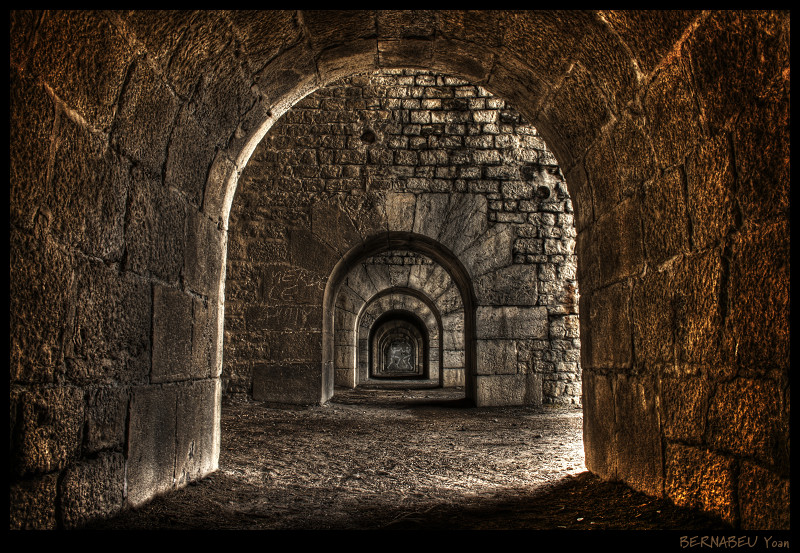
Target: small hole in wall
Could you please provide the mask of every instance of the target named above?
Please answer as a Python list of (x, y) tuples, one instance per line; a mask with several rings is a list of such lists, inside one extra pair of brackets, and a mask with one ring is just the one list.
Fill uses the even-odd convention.
[(371, 144), (375, 142), (377, 138), (376, 134), (370, 129), (365, 129), (360, 138), (362, 142), (367, 144)]
[(537, 189), (537, 196), (541, 199), (547, 199), (551, 196), (551, 191), (549, 187), (545, 186), (539, 186)]

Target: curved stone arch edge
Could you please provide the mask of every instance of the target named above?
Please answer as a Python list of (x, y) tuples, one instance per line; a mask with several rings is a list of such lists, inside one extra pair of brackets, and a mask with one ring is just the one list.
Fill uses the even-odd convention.
[[(443, 327), (441, 314), (438, 308), (432, 300), (423, 292), (414, 288), (408, 287), (390, 287), (378, 292), (364, 302), (356, 316), (354, 329), (355, 339), (357, 343), (360, 336), (359, 330), (364, 316), (368, 311), (370, 307), (383, 298), (392, 295), (403, 295), (415, 298), (424, 304), (430, 311), (434, 317), (439, 341), (438, 370), (440, 384), (442, 384), (443, 374), (443, 350), (444, 346)], [(369, 334), (372, 334), (374, 326), (379, 323), (377, 319), (369, 330)], [(356, 357), (355, 369), (358, 373), (358, 360)]]
[(394, 231), (375, 235), (350, 249), (335, 265), (326, 283), (323, 299), (322, 354), (322, 374), (323, 386), (321, 402), (325, 404), (333, 395), (333, 382), (335, 351), (334, 330), (335, 301), (340, 287), (350, 270), (363, 260), (379, 253), (397, 249), (402, 249), (424, 254), (431, 258), (447, 271), (459, 292), (464, 308), (464, 350), (465, 372), (465, 394), (468, 399), (476, 397), (476, 343), (475, 338), (477, 302), (472, 281), (467, 270), (455, 254), (443, 245), (427, 236), (401, 231)]

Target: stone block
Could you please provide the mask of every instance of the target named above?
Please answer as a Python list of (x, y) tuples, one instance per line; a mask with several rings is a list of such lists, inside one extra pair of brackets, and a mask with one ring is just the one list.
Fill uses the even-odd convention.
[(657, 77), (650, 82), (644, 98), (644, 109), (648, 124), (646, 131), (652, 143), (655, 159), (661, 168), (665, 168), (680, 164), (693, 147), (704, 135), (700, 124), (701, 118), (694, 92), (690, 86), (691, 80), (691, 71), (685, 57), (675, 56), (662, 68)]
[(746, 106), (734, 129), (733, 145), (736, 168), (736, 199), (745, 220), (756, 221), (766, 221), (778, 217), (788, 217), (790, 210), (790, 191), (791, 187), (790, 166), (791, 153), (790, 142), (790, 124), (789, 72), (788, 59), (786, 69), (762, 97)]
[(126, 503), (134, 508), (142, 505), (155, 496), (174, 488), (175, 481), (177, 406), (178, 387), (174, 385), (133, 387), (130, 407), (126, 471), (127, 484)]
[(334, 197), (326, 201), (321, 201), (314, 204), (311, 209), (311, 229), (315, 239), (325, 244), (336, 253), (342, 255), (361, 242), (362, 238), (358, 229), (340, 204), (338, 197)]
[(779, 476), (773, 472), (747, 461), (742, 461), (738, 477), (738, 497), (741, 528), (745, 530), (790, 530), (790, 480)]
[(92, 380), (141, 382), (150, 371), (150, 342), (152, 295), (150, 284), (133, 275), (122, 273), (101, 263), (90, 261), (80, 265), (76, 283), (75, 316), (74, 325), (68, 330), (71, 337), (65, 352), (68, 373), (74, 381)]
[(736, 487), (734, 475), (735, 461), (732, 457), (721, 455), (700, 447), (689, 446), (676, 443), (667, 443), (665, 450), (665, 472), (664, 495), (678, 506), (702, 510), (713, 513), (732, 525), (735, 521), (736, 499)]
[(22, 476), (58, 471), (66, 467), (79, 456), (83, 435), (85, 406), (83, 389), (71, 387), (28, 389), (18, 396), (15, 426), (12, 430), (12, 441), (15, 445), (11, 452), (11, 471), (13, 475)]
[(517, 374), (517, 344), (512, 340), (504, 340), (494, 339), (490, 340), (476, 339), (477, 371), (477, 375), (512, 374)]
[(439, 233), (438, 241), (455, 254), (459, 254), (475, 243), (488, 229), (487, 207), (487, 200), (485, 196), (469, 194), (451, 194), (446, 218)]
[(475, 245), (462, 252), (460, 257), (462, 262), (471, 276), (475, 280), (488, 273), (512, 265), (513, 244), (516, 237), (513, 225), (497, 224), (475, 241)]
[(614, 145), (614, 156), (616, 164), (616, 175), (619, 180), (620, 191), (623, 198), (632, 195), (640, 188), (641, 184), (654, 175), (655, 169), (655, 159), (651, 144), (644, 132), (643, 123), (635, 117), (622, 117), (617, 122), (612, 131), (612, 137)]
[(546, 136), (548, 145), (563, 166), (570, 166), (574, 160), (578, 159), (590, 144), (592, 140), (611, 119), (611, 114), (605, 100), (605, 95), (593, 84), (593, 78), (585, 68), (577, 65), (568, 72), (562, 85), (550, 99), (540, 115), (540, 121), (531, 121), (539, 129), (559, 129), (559, 136)]
[(688, 251), (690, 243), (689, 232), (689, 220), (686, 203), (683, 192), (683, 172), (677, 168), (663, 171), (661, 176), (654, 179), (645, 184), (643, 202), (649, 208), (642, 210), (642, 237), (649, 264), (656, 266), (674, 256)]
[[(10, 175), (9, 208), (11, 228), (30, 230), (35, 225), (41, 206), (51, 203), (48, 199), (48, 188), (45, 184), (47, 177), (46, 167), (49, 160), (53, 125), (55, 121), (55, 108), (46, 88), (31, 75), (11, 69), (10, 74), (9, 103), (10, 107), (9, 128), (9, 169)], [(15, 15), (20, 16), (35, 13), (18, 11)], [(12, 30), (12, 40), (15, 35)]]
[(175, 478), (177, 487), (203, 477), (217, 469), (220, 450), (220, 427), (221, 383), (219, 379), (186, 382), (178, 389), (177, 400), (176, 447)]
[(653, 378), (638, 376), (629, 376), (618, 374), (615, 379), (614, 390), (615, 426), (614, 424), (615, 442), (614, 452), (617, 475), (631, 487), (652, 496), (661, 496), (664, 483), (661, 430), (657, 407), (656, 386)]
[(771, 370), (788, 371), (790, 363), (790, 295), (789, 291), (790, 275), (790, 226), (788, 220), (780, 220), (772, 224), (760, 226), (736, 236), (733, 241), (728, 293), (729, 305), (723, 339), (727, 357), (735, 360), (740, 368), (756, 374), (763, 374)]
[(477, 375), (475, 403), (477, 407), (482, 407), (512, 405), (542, 405), (542, 384), (541, 375), (529, 373), (527, 374)]
[(130, 395), (129, 388), (103, 387), (88, 392), (85, 429), (86, 437), (86, 450), (93, 453), (106, 449), (121, 449), (124, 444)]
[(683, 374), (676, 375), (665, 375), (661, 380), (660, 402), (661, 414), (664, 436), (671, 441), (697, 445), (701, 444), (705, 435), (706, 417), (710, 393), (710, 384), (705, 378)]
[[(178, 100), (173, 91), (154, 73), (154, 69), (142, 59), (133, 62), (126, 73), (127, 78), (126, 85), (118, 101), (111, 138), (112, 142), (118, 146), (122, 154), (140, 163), (145, 171), (152, 174), (160, 174), (165, 163), (168, 143), (179, 108)], [(153, 125), (151, 121), (170, 122), (170, 124)]]
[(356, 370), (343, 368), (335, 368), (334, 381), (335, 386), (339, 386), (349, 388), (355, 388), (357, 383), (356, 380)]
[(447, 271), (438, 264), (427, 264), (423, 265), (415, 265), (409, 275), (409, 287), (422, 291), (430, 299), (435, 300), (441, 296), (452, 284), (452, 279)]
[(387, 264), (370, 264), (364, 266), (366, 274), (377, 290), (380, 291), (392, 287), (391, 278)]
[(356, 354), (356, 350), (354, 346), (340, 345), (335, 348), (334, 365), (336, 369), (343, 369), (350, 370), (355, 366)]
[(711, 140), (701, 142), (686, 160), (687, 202), (692, 232), (692, 242), (695, 248), (704, 249), (721, 242), (735, 223), (734, 218), (733, 190), (735, 186), (735, 177), (729, 142), (725, 136), (719, 136)]
[[(593, 231), (593, 236), (597, 241), (597, 257), (603, 262), (598, 264), (599, 274), (597, 282), (599, 286), (612, 283), (622, 278), (640, 273), (645, 260), (644, 256), (639, 205), (638, 201), (629, 198), (620, 203), (610, 212), (606, 216), (599, 219)], [(591, 266), (582, 270), (582, 274), (592, 270)]]
[(63, 355), (62, 350), (63, 338), (61, 329), (66, 328), (75, 276), (72, 257), (50, 242), (39, 242), (11, 227), (10, 236), (10, 297), (9, 307), (10, 343), (10, 382), (24, 382), (37, 383), (52, 382)]
[(421, 63), (425, 65), (430, 64), (433, 57), (433, 45), (432, 41), (425, 39), (405, 39), (401, 41), (395, 40), (378, 40), (378, 49), (379, 65), (382, 67), (404, 67), (408, 65), (411, 59), (414, 65)]
[[(646, 366), (661, 366), (674, 364), (675, 358), (674, 312), (676, 303), (674, 296), (680, 278), (675, 274), (674, 265), (660, 270), (650, 271), (634, 284), (630, 306), (633, 331), (633, 347), (636, 352), (636, 363)], [(611, 308), (610, 303), (616, 301), (626, 303), (618, 290), (614, 297), (607, 299), (599, 299), (598, 310), (606, 311)], [(602, 348), (602, 338), (598, 337), (597, 347)], [(590, 333), (596, 326), (592, 325)], [(627, 326), (623, 319), (622, 325)], [(598, 330), (598, 334), (605, 331)]]
[(414, 221), (414, 217), (416, 210), (416, 202), (415, 195), (410, 193), (397, 193), (391, 192), (386, 194), (386, 207), (388, 226), (388, 231), (409, 232), (413, 230)]
[(594, 292), (589, 299), (589, 308), (585, 309), (581, 305), (581, 312), (586, 313), (591, 324), (581, 328), (582, 346), (586, 353), (581, 357), (584, 361), (584, 368), (617, 368), (630, 367), (633, 359), (631, 318), (629, 313), (631, 288), (627, 282), (622, 282)]
[(417, 234), (421, 234), (437, 241), (441, 231), (446, 220), (449, 203), (449, 194), (437, 194), (425, 193), (417, 195), (416, 209), (414, 216), (413, 232)]
[(447, 369), (463, 369), (465, 365), (465, 359), (464, 350), (445, 350), (443, 352), (443, 366)]
[(582, 376), (583, 419), (584, 430), (583, 434), (585, 457), (585, 464), (587, 469), (606, 480), (618, 480), (615, 451), (616, 414), (614, 408), (614, 377), (584, 369)]
[(731, 372), (731, 359), (725, 357), (722, 345), (722, 335), (720, 331), (727, 306), (723, 307), (722, 302), (725, 293), (726, 262), (718, 250), (711, 250), (700, 254), (684, 257), (676, 265), (675, 271), (678, 278), (673, 293), (672, 310), (677, 361), (689, 365), (710, 367), (714, 374), (722, 375)]
[(366, 301), (372, 298), (378, 291), (375, 286), (369, 278), (364, 265), (359, 264), (352, 267), (342, 282), (342, 286), (346, 286), (359, 297), (362, 302)]
[(192, 374), (198, 378), (219, 378), (222, 369), (224, 328), (225, 324), (224, 307), (212, 299), (193, 298), (193, 323), (192, 346)]
[(443, 387), (463, 387), (465, 384), (465, 376), (463, 368), (450, 368), (444, 367), (442, 373), (442, 382)]
[(260, 338), (269, 342), (269, 352), (268, 359), (275, 364), (299, 364), (320, 362), (322, 358), (322, 332), (315, 331), (298, 330), (284, 333), (272, 332)]
[[(43, 37), (49, 37), (42, 45), (31, 50), (30, 72), (37, 75), (53, 89), (54, 93), (73, 109), (94, 128), (101, 129), (109, 128), (119, 115), (117, 102), (128, 77), (128, 66), (136, 55), (134, 48), (121, 30), (102, 14), (92, 11), (59, 11), (44, 19), (39, 31)], [(75, 48), (77, 43), (83, 44), (86, 48)], [(170, 117), (155, 119), (169, 122)], [(150, 125), (141, 125), (146, 129)]]
[(11, 483), (9, 487), (9, 530), (57, 530), (56, 509), (59, 473), (53, 473), (38, 477)]
[(184, 231), (186, 220), (186, 206), (183, 199), (175, 192), (163, 186), (159, 179), (136, 171), (140, 178), (133, 178), (129, 192), (128, 222), (125, 233), (127, 251), (126, 268), (132, 272), (145, 275), (150, 274), (170, 284), (177, 284), (184, 261)]
[(485, 305), (505, 305), (528, 306), (535, 305), (538, 297), (537, 278), (537, 271), (535, 266), (529, 265), (516, 264), (487, 273), (475, 280), (474, 285), (478, 303)]
[(315, 364), (287, 364), (283, 366), (260, 364), (253, 367), (253, 400), (270, 403), (311, 405), (321, 404), (324, 400), (323, 377), (323, 369), (321, 363)]
[(197, 116), (202, 115), (196, 100), (183, 106), (178, 115), (167, 149), (167, 154), (164, 173), (164, 186), (181, 191), (189, 203), (196, 208), (202, 207), (204, 191), (210, 167), (214, 161), (216, 146), (206, 130), (197, 122)]
[(383, 192), (379, 190), (373, 191), (369, 190), (365, 193), (341, 195), (339, 199), (341, 208), (359, 232), (362, 242), (387, 232), (387, 215)]
[(618, 174), (617, 162), (614, 150), (611, 132), (605, 132), (599, 135), (598, 140), (587, 152), (579, 179), (578, 184), (587, 189), (582, 197), (576, 198), (576, 203), (581, 203), (584, 197), (589, 204), (584, 212), (588, 215), (590, 219), (598, 218), (610, 212), (623, 198), (622, 187)]
[(225, 244), (226, 240), (225, 233), (218, 228), (217, 223), (207, 218), (204, 214), (190, 210), (187, 217), (185, 250), (184, 255), (184, 285), (199, 294), (215, 300), (219, 298), (224, 271)]
[[(252, 89), (252, 72), (240, 63), (238, 57), (227, 45), (231, 37), (222, 32), (214, 33), (205, 31), (204, 26), (222, 28), (227, 21), (219, 14), (208, 12), (200, 16), (208, 21), (194, 20), (187, 34), (203, 42), (201, 48), (213, 48), (215, 59), (215, 70), (208, 73), (201, 86), (194, 88), (191, 102), (187, 110), (199, 123), (196, 134), (194, 124), (185, 122), (179, 118), (171, 139), (170, 150), (176, 148), (181, 164), (196, 163), (201, 169), (196, 172), (182, 168), (181, 177), (186, 180), (198, 178), (201, 191), (205, 184), (205, 177), (214, 155), (216, 146), (224, 144), (237, 153), (248, 147), (249, 129), (262, 125), (266, 114), (257, 102), (264, 99)], [(261, 117), (244, 119), (243, 114), (254, 109)], [(180, 45), (191, 44), (185, 35)], [(176, 59), (172, 59), (169, 67), (174, 67)], [(217, 44), (211, 45), (211, 40)]]
[(408, 287), (411, 268), (411, 266), (409, 265), (398, 266), (391, 263), (388, 268), (390, 279), (392, 286), (406, 288)]
[(547, 307), (501, 306), (497, 307), (491, 306), (479, 306), (476, 311), (476, 335), (478, 339), (510, 338), (531, 339), (547, 339), (549, 334)]
[(720, 10), (714, 12), (699, 25), (685, 45), (686, 55), (681, 57), (692, 61), (692, 78), (706, 119), (713, 133), (726, 125), (745, 106), (751, 105), (770, 85), (774, 78), (789, 66), (789, 29), (782, 12), (769, 10), (758, 10), (750, 12)]
[(155, 383), (182, 380), (190, 377), (193, 373), (192, 360), (193, 297), (181, 291), (155, 284), (153, 294), (153, 361), (151, 381)]
[(345, 45), (334, 46), (319, 53), (315, 63), (319, 69), (320, 78), (325, 82), (331, 82), (343, 77), (351, 75), (354, 66), (363, 67), (369, 67), (374, 63), (375, 51), (375, 40), (353, 41)]
[(274, 56), (269, 63), (254, 75), (256, 84), (268, 100), (274, 111), (284, 111), (318, 87), (313, 53), (307, 46), (303, 45), (299, 47), (292, 48), (278, 56)]
[(708, 441), (716, 450), (729, 451), (739, 456), (753, 458), (788, 475), (789, 459), (789, 429), (786, 423), (789, 419), (788, 403), (784, 398), (784, 390), (780, 383), (772, 380), (760, 379), (737, 378), (730, 381), (718, 384), (710, 400), (708, 416)]
[(121, 453), (102, 453), (95, 459), (81, 462), (71, 466), (66, 470), (60, 485), (60, 513), (65, 529), (77, 529), (91, 522), (108, 518), (116, 514), (122, 509), (125, 484), (125, 459)]
[(460, 291), (455, 284), (451, 282), (450, 286), (436, 299), (435, 305), (443, 317), (450, 314), (463, 312), (464, 304)]
[(58, 133), (54, 138), (53, 157), (50, 181), (47, 186), (52, 194), (44, 207), (51, 217), (51, 232), (60, 236), (63, 243), (73, 246), (92, 256), (108, 261), (120, 261), (124, 250), (124, 233), (126, 213), (126, 198), (130, 177), (126, 163), (110, 148), (103, 137), (90, 132), (84, 127), (64, 116), (57, 127)]

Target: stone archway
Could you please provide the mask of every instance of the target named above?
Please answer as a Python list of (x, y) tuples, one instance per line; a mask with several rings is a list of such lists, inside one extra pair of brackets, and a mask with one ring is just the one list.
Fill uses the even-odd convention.
[[(217, 462), (226, 229), (239, 175), (270, 126), (300, 98), (340, 76), (379, 67), (421, 66), (459, 75), (508, 99), (539, 129), (563, 168), (574, 203), (581, 302), (587, 462), (593, 472), (687, 505), (695, 505), (748, 527), (788, 526), (789, 314), (789, 16), (786, 12), (506, 11), (186, 12), (58, 12), (14, 12), (11, 23), (11, 359), (14, 489), (17, 525), (76, 526), (91, 516), (104, 516), (214, 470)], [(96, 500), (81, 496), (86, 480), (105, 490)], [(711, 467), (718, 476), (712, 490), (697, 482)], [(84, 426), (91, 430), (87, 443), (80, 438)]]
[[(444, 356), (445, 334), (440, 313), (435, 303), (425, 294), (414, 288), (388, 288), (372, 297), (363, 305), (356, 318), (354, 337), (357, 355), (355, 360), (353, 384), (356, 385), (367, 380), (370, 373), (370, 334), (375, 324), (384, 313), (392, 311), (399, 311), (413, 314), (423, 326), (427, 338), (429, 350), (426, 373), (429, 378), (445, 385), (446, 381), (444, 371)], [(456, 328), (448, 329), (448, 333), (456, 334)], [(449, 341), (455, 340), (448, 334)]]

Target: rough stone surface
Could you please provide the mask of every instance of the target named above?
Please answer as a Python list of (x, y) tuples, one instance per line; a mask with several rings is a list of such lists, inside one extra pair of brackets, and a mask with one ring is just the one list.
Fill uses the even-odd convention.
[(735, 498), (734, 461), (731, 457), (714, 453), (706, 449), (670, 443), (666, 448), (665, 457), (666, 468), (665, 495), (679, 506), (689, 506), (714, 513), (730, 523), (735, 523)]
[(120, 453), (100, 455), (97, 459), (72, 465), (65, 473), (64, 479), (60, 484), (60, 510), (65, 529), (79, 528), (91, 522), (108, 517), (118, 512), (123, 505), (125, 470), (125, 460)]
[(131, 400), (128, 444), (126, 454), (126, 479), (127, 483), (126, 504), (136, 506), (143, 504), (154, 495), (163, 493), (174, 487), (175, 478), (176, 402), (177, 388), (173, 386), (145, 386), (134, 388)]
[[(273, 364), (289, 361), (274, 355), (279, 344), (256, 345), (275, 328), (264, 326), (264, 315), (274, 310), (275, 302), (258, 301), (257, 287), (278, 265), (260, 265), (276, 261), (327, 278), (339, 258), (371, 236), (363, 208), (353, 204), (354, 197), (367, 199), (386, 214), (379, 232), (413, 232), (436, 240), (442, 250), (456, 255), (465, 266), (485, 310), (498, 305), (504, 323), (478, 316), (478, 338), (564, 339), (566, 332), (558, 315), (577, 312), (573, 217), (562, 174), (540, 136), (507, 102), (462, 79), (423, 71), (395, 70), (353, 76), (317, 91), (286, 112), (256, 149), (243, 173), (231, 215), (228, 270), (230, 327), (225, 358), (229, 390), (251, 389), (247, 377), (257, 363)], [(418, 262), (410, 241), (411, 252), (395, 249), (353, 265), (335, 299), (333, 360), (339, 385), (358, 385), (359, 378), (355, 373), (355, 319), (362, 303), (390, 287), (410, 287), (423, 292), (443, 317), (464, 309), (462, 296), (473, 292), (450, 280), (447, 266), (434, 261)], [(569, 379), (560, 374), (551, 379), (545, 395), (550, 402), (580, 402), (578, 388), (553, 385), (556, 379), (574, 381), (580, 365), (560, 363), (552, 372), (574, 371)], [(442, 360), (449, 369), (463, 369), (465, 340), (452, 341), (463, 326), (445, 331)], [(306, 315), (281, 329), (287, 332), (313, 327), (322, 316), (305, 307)], [(552, 345), (566, 361), (575, 344)], [(277, 303), (298, 305), (289, 289)], [(512, 360), (508, 370), (516, 372), (517, 359)], [(239, 310), (240, 300), (249, 306)]]
[[(518, 342), (518, 370), (534, 370), (546, 395), (576, 384), (568, 375), (582, 373), (587, 469), (603, 476), (671, 490), (742, 527), (788, 527), (789, 391), (790, 13), (778, 10), (472, 11), (161, 11), (11, 10), (9, 14), (10, 156), (10, 393), (13, 526), (21, 528), (65, 527), (56, 487), (69, 471), (118, 450), (119, 405), (130, 394), (127, 470), (129, 502), (143, 502), (175, 486), (177, 389), (220, 372), (223, 307), (233, 362), (224, 369), (233, 389), (250, 380), (254, 365), (276, 351), (258, 332), (247, 333), (244, 302), (321, 306), (333, 258), (307, 270), (293, 264), (289, 235), (313, 230), (308, 204), (333, 198), (363, 241), (386, 232), (412, 209), (403, 203), (401, 216), (387, 208), (391, 192), (416, 197), (412, 230), (456, 246), (483, 305), (520, 306), (497, 292), (493, 273), (518, 264), (536, 272), (536, 306), (548, 306), (548, 340)], [(173, 326), (192, 330), (190, 378), (163, 389), (148, 382), (152, 362), (153, 294), (158, 286), (190, 295), (193, 306)], [(313, 107), (314, 91), (331, 82), (388, 67), (396, 68), (390, 94), (376, 98), (331, 95)], [(487, 233), (458, 235), (447, 215), (452, 193), (485, 196)], [(661, 443), (667, 475), (651, 471), (660, 455), (647, 446), (634, 454), (617, 437), (628, 430), (625, 413), (643, 400), (649, 417), (636, 429), (644, 444)], [(248, 187), (271, 208), (254, 214), (245, 233), (264, 228), (263, 240), (227, 239), (239, 205), (256, 212), (259, 201), (248, 200)], [(453, 94), (426, 92), (441, 83), (408, 81), (408, 66), (446, 75)], [(313, 120), (316, 112), (362, 102), (364, 118)], [(305, 362), (321, 366), (320, 339), (307, 332), (298, 344)], [(263, 160), (256, 146), (266, 136), (281, 140), (286, 160)], [(561, 287), (549, 277), (570, 259), (577, 264), (576, 288)], [(278, 171), (252, 186), (248, 178), (267, 166), (297, 167), (297, 173)], [(473, 363), (471, 344), (446, 356), (451, 363)], [(113, 489), (110, 471), (98, 475), (97, 489)], [(573, 216), (578, 236), (563, 232), (562, 217)], [(106, 512), (90, 498), (76, 512)], [(528, 135), (509, 105), (537, 131)], [(532, 282), (520, 276), (526, 298), (533, 298)], [(706, 473), (715, 477), (705, 488), (694, 477)], [(290, 125), (306, 129), (285, 142)], [(579, 314), (580, 333), (564, 318)], [(476, 222), (477, 208), (457, 210)], [(345, 236), (328, 236), (326, 243), (341, 245)], [(664, 425), (652, 425), (652, 404)], [(334, 360), (326, 352), (324, 381)], [(307, 111), (289, 110), (302, 99)], [(179, 437), (187, 445), (199, 435)]]

